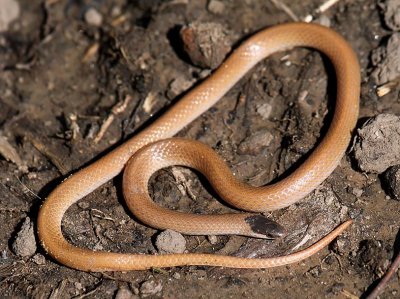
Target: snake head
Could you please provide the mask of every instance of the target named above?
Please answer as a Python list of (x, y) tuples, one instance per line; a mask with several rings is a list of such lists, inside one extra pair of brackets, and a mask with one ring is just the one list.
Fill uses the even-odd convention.
[(250, 236), (259, 238), (268, 239), (274, 239), (282, 237), (287, 233), (284, 227), (273, 221), (261, 215), (252, 215), (245, 218), (246, 223), (250, 226), (251, 231)]

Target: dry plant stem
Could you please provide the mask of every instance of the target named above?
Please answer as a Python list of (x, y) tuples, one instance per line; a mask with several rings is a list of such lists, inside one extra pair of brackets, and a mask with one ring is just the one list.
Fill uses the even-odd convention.
[(385, 275), (383, 277), (376, 287), (373, 290), (367, 297), (366, 299), (376, 299), (386, 286), (392, 277), (393, 277), (397, 270), (400, 264), (400, 253), (398, 253), (395, 259)]
[(103, 137), (105, 133), (113, 121), (116, 115), (117, 115), (125, 111), (129, 103), (132, 99), (131, 95), (127, 95), (122, 103), (118, 103), (112, 108), (111, 112), (107, 118), (103, 123), (97, 135), (94, 140), (95, 143), (98, 143)]
[(278, 0), (269, 0), (279, 9), (280, 9), (286, 13), (292, 20), (293, 21), (298, 22), (300, 20), (292, 10), (285, 4), (282, 1)]
[(391, 81), (381, 85), (376, 88), (376, 94), (380, 97), (382, 97), (389, 93), (398, 86), (400, 85), (400, 77)]
[(303, 20), (306, 22), (310, 22), (314, 19), (314, 15), (317, 15), (322, 14), (332, 7), (334, 5), (340, 1), (341, 0), (327, 0), (317, 8), (314, 12), (307, 15)]

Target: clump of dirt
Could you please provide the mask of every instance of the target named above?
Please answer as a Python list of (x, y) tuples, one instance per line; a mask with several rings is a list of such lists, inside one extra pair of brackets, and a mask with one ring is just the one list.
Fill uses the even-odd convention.
[(12, 249), (15, 254), (19, 256), (24, 258), (33, 256), (35, 254), (37, 247), (34, 232), (34, 227), (28, 216), (22, 224), (21, 228), (12, 244)]
[(354, 147), (354, 154), (360, 169), (366, 172), (382, 173), (387, 169), (392, 166), (399, 164), (400, 158), (400, 117), (390, 114), (381, 114), (369, 120), (359, 129), (358, 128), (356, 143)]

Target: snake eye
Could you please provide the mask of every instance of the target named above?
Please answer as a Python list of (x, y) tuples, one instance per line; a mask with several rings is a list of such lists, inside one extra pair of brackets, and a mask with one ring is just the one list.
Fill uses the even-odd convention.
[(253, 215), (246, 218), (245, 219), (246, 223), (250, 226), (251, 230), (256, 234), (260, 234), (266, 237), (263, 238), (270, 239), (274, 239), (282, 237), (286, 234), (284, 227), (283, 227), (277, 223), (261, 215)]

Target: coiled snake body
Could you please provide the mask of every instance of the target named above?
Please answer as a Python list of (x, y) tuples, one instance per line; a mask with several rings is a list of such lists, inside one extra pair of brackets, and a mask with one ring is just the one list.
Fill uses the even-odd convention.
[[(98, 271), (135, 270), (186, 265), (207, 265), (242, 268), (267, 268), (296, 262), (310, 256), (325, 246), (350, 225), (351, 221), (345, 222), (325, 237), (307, 249), (290, 255), (272, 258), (252, 259), (206, 254), (184, 254), (152, 255), (129, 254), (95, 251), (76, 247), (67, 242), (62, 234), (61, 223), (63, 215), (70, 206), (121, 172), (126, 165), (123, 187), (128, 205), (143, 222), (159, 228), (171, 228), (189, 234), (239, 234), (265, 238), (265, 232), (257, 230), (259, 217), (254, 214), (193, 215), (165, 210), (154, 204), (148, 196), (147, 182), (153, 172), (169, 165), (184, 165), (198, 169), (205, 174), (222, 198), (242, 209), (255, 212), (269, 211), (289, 206), (310, 193), (336, 168), (348, 145), (357, 120), (360, 88), (360, 71), (356, 55), (344, 39), (332, 30), (318, 25), (301, 23), (294, 23), (276, 26), (256, 33), (236, 50), (231, 55), (208, 79), (191, 91), (150, 126), (99, 160), (74, 174), (57, 187), (44, 202), (38, 216), (38, 231), (43, 247), (56, 260), (69, 267), (86, 271)], [(337, 83), (337, 97), (334, 115), (327, 133), (305, 162), (289, 176), (274, 184), (255, 188), (236, 181), (225, 164), (210, 150), (205, 146), (180, 139), (163, 139), (171, 137), (218, 101), (232, 86), (258, 62), (273, 53), (288, 50), (295, 47), (311, 47), (325, 54), (334, 66)]]

